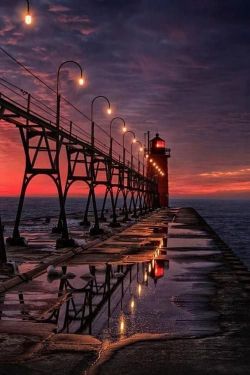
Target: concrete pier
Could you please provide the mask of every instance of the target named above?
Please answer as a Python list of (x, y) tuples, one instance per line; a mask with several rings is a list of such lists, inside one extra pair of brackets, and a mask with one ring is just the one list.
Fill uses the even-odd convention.
[[(84, 249), (80, 248), (60, 259), (55, 257), (52, 263), (67, 271), (54, 280), (48, 280), (44, 261), (32, 269), (32, 274), (19, 275), (19, 282), (14, 278), (1, 282), (0, 343), (0, 374), (84, 374), (84, 370), (91, 374), (247, 374), (250, 366), (249, 340), (250, 326), (248, 317), (250, 285), (250, 274), (245, 266), (196, 211), (191, 208), (163, 209), (153, 213), (110, 237), (94, 242)], [(79, 316), (73, 319), (71, 310), (65, 326), (65, 306), (73, 302), (78, 307), (80, 293), (88, 293), (93, 282), (97, 285), (97, 292), (91, 293), (91, 302), (84, 306), (88, 313), (79, 331)], [(59, 289), (68, 272), (74, 274), (72, 280), (68, 279), (68, 288)], [(59, 312), (59, 320), (48, 319), (54, 312)], [(119, 329), (121, 313), (125, 323)], [(151, 270), (156, 264), (160, 267), (157, 272)], [(140, 285), (141, 292), (135, 292)], [(101, 287), (109, 289), (104, 292)]]

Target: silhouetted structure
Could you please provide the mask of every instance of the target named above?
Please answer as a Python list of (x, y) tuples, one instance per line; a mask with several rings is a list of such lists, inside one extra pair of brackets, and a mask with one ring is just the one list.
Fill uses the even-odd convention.
[[(152, 179), (153, 177), (157, 178), (158, 193), (157, 196), (159, 199), (158, 205), (161, 207), (169, 207), (169, 197), (168, 174), (168, 159), (170, 156), (170, 149), (166, 147), (166, 142), (160, 137), (158, 132), (155, 137), (150, 140), (149, 147), (148, 170), (148, 177)], [(152, 163), (149, 162), (153, 159), (153, 163), (156, 163), (159, 168), (163, 171), (164, 175), (159, 177), (155, 175), (155, 170)]]
[[(147, 176), (135, 167), (132, 162), (122, 161), (119, 154), (106, 150), (98, 140), (94, 143), (92, 134), (90, 142), (74, 131), (72, 121), (66, 122), (63, 117), (58, 119), (54, 111), (27, 92), (15, 86), (15, 88), (11, 87), (9, 95), (0, 92), (0, 119), (15, 125), (19, 130), (25, 155), (25, 169), (17, 213), (12, 237), (7, 240), (12, 245), (25, 245), (25, 239), (19, 234), (19, 228), (26, 191), (31, 180), (38, 175), (47, 175), (53, 180), (56, 186), (60, 205), (60, 213), (58, 225), (54, 230), (62, 235), (57, 241), (57, 247), (74, 246), (74, 240), (69, 236), (65, 208), (65, 203), (70, 186), (77, 181), (83, 181), (88, 186), (88, 197), (82, 224), (89, 225), (88, 217), (91, 206), (94, 216), (94, 224), (90, 234), (97, 234), (102, 233), (99, 223), (99, 218), (96, 200), (96, 186), (103, 185), (106, 189), (102, 211), (102, 217), (105, 210), (106, 197), (110, 193), (112, 210), (112, 219), (111, 226), (119, 225), (117, 221), (117, 208), (119, 196), (123, 202), (123, 214), (127, 220), (129, 208), (133, 207), (134, 216), (145, 213), (149, 210), (155, 208), (155, 204), (158, 200), (157, 176)], [(63, 188), (61, 180), (61, 172), (59, 160), (62, 148), (66, 148), (68, 167), (68, 171), (65, 188)], [(42, 154), (42, 160), (46, 160), (46, 165), (39, 163)]]

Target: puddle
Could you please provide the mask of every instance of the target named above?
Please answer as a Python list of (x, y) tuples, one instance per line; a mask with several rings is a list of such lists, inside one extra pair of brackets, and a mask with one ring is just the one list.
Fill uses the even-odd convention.
[[(143, 222), (137, 225), (136, 230), (128, 229), (129, 236), (124, 233), (116, 240), (109, 240), (99, 248), (85, 253), (72, 259), (67, 266), (63, 264), (57, 267), (59, 274), (49, 277), (46, 272), (29, 283), (25, 283), (0, 296), (0, 320), (10, 320), (18, 325), (22, 320), (54, 324), (55, 332), (87, 334), (91, 334), (106, 342), (113, 342), (136, 334), (153, 333), (165, 333), (178, 335), (201, 335), (219, 332), (217, 317), (209, 303), (214, 292), (212, 283), (207, 278), (209, 270), (216, 266), (215, 262), (205, 258), (215, 253), (212, 241), (206, 238), (198, 238), (194, 235), (205, 235), (203, 231), (193, 231), (177, 225), (167, 227), (162, 220), (160, 225), (153, 223), (143, 226)], [(185, 233), (194, 238), (171, 238), (171, 234), (182, 234)], [(125, 258), (119, 255), (123, 248), (127, 249)], [(142, 247), (144, 234), (147, 240)], [(154, 230), (148, 236), (149, 227)], [(192, 256), (196, 255), (198, 259), (193, 260)], [(166, 238), (168, 232), (170, 238)]]
[[(10, 291), (0, 296), (0, 320), (10, 320), (18, 322), (22, 320), (30, 320), (38, 322), (47, 322), (54, 323), (57, 332), (63, 332), (76, 333), (76, 332), (96, 334), (98, 336), (102, 330), (102, 325), (116, 313), (116, 307), (120, 304), (125, 306), (127, 302), (128, 292), (139, 287), (139, 293), (141, 298), (145, 293), (145, 289), (149, 287), (149, 279), (163, 277), (168, 263), (166, 259), (163, 260), (158, 247), (151, 261), (138, 264), (102, 263), (96, 264), (79, 264), (67, 266), (63, 265), (57, 267), (58, 274), (53, 275), (49, 277), (47, 273), (42, 274), (30, 282), (21, 284)], [(27, 264), (22, 270), (24, 271), (30, 268), (31, 264)], [(102, 319), (107, 311), (107, 319)], [(134, 305), (136, 298), (136, 293), (134, 299)]]
[(185, 247), (186, 248), (190, 247), (191, 249), (196, 247), (199, 248), (209, 249), (210, 248), (213, 246), (214, 242), (212, 239), (203, 238), (199, 238), (193, 237), (195, 238), (169, 238), (168, 241), (168, 247), (171, 248)]
[[(84, 264), (56, 267), (62, 273), (60, 277), (48, 278), (47, 274), (43, 274), (30, 283), (24, 284), (1, 296), (1, 308), (0, 319), (16, 321), (19, 325), (21, 320), (31, 320), (35, 322), (45, 322), (54, 323), (56, 332), (90, 334), (106, 342), (113, 342), (140, 333), (201, 334), (213, 332), (218, 329), (217, 324), (212, 322), (215, 317), (212, 311), (207, 307), (209, 295), (213, 292), (209, 283), (196, 282), (195, 273), (195, 263), (191, 271), (174, 261), (170, 262), (157, 249), (151, 261), (129, 264), (110, 263), (90, 264)], [(189, 279), (184, 277), (182, 282), (176, 282), (176, 277), (184, 275), (189, 274)], [(201, 263), (199, 265), (199, 274), (202, 270)], [(204, 269), (208, 268), (208, 264), (204, 263)], [(190, 271), (194, 277), (190, 277)]]

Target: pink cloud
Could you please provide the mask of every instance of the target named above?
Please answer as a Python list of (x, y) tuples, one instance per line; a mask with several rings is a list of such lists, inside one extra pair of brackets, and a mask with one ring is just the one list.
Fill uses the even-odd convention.
[(56, 4), (52, 4), (54, 5), (49, 5), (49, 11), (52, 12), (65, 12), (70, 11), (70, 8), (67, 7), (62, 5)]
[(66, 24), (73, 23), (78, 23), (76, 24), (83, 23), (89, 23), (92, 21), (86, 16), (69, 15), (67, 14), (61, 14), (57, 16), (59, 22)]
[(206, 172), (199, 174), (199, 176), (204, 177), (211, 177), (216, 178), (227, 177), (231, 177), (245, 175), (249, 175), (250, 173), (250, 168), (243, 168), (239, 169), (230, 171), (218, 171)]
[(87, 36), (94, 33), (98, 30), (98, 28), (90, 27), (84, 27), (84, 28), (80, 30), (81, 34), (84, 34), (82, 35)]

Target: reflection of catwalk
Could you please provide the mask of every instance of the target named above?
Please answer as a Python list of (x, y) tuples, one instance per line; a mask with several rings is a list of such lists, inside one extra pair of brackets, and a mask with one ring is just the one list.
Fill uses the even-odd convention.
[[(116, 315), (117, 307), (121, 312), (128, 308), (134, 313), (139, 300), (143, 293), (143, 288), (148, 286), (148, 278), (155, 278), (154, 269), (155, 266), (157, 275), (158, 262), (163, 265), (164, 261), (155, 259), (150, 261), (138, 264), (116, 264), (88, 265), (89, 272), (78, 276), (68, 270), (68, 266), (54, 267), (49, 267), (47, 274), (49, 285), (58, 284), (58, 290), (53, 304), (40, 314), (35, 307), (36, 302), (30, 301), (30, 293), (25, 294), (25, 291), (18, 291), (19, 310), (17, 305), (12, 305), (16, 312), (12, 316), (19, 320), (32, 320), (36, 322), (49, 323), (55, 324), (57, 332), (79, 332), (93, 334), (93, 329), (97, 333), (103, 330), (105, 325), (109, 328), (111, 318)], [(5, 293), (1, 297), (1, 307), (0, 318), (4, 317), (7, 319), (11, 319), (11, 314), (8, 310), (8, 302), (5, 308)], [(125, 319), (123, 323), (119, 322), (120, 330), (125, 332)], [(7, 292), (8, 300), (13, 299), (15, 294)], [(157, 251), (154, 256), (157, 257)], [(132, 289), (136, 291), (131, 293)]]

